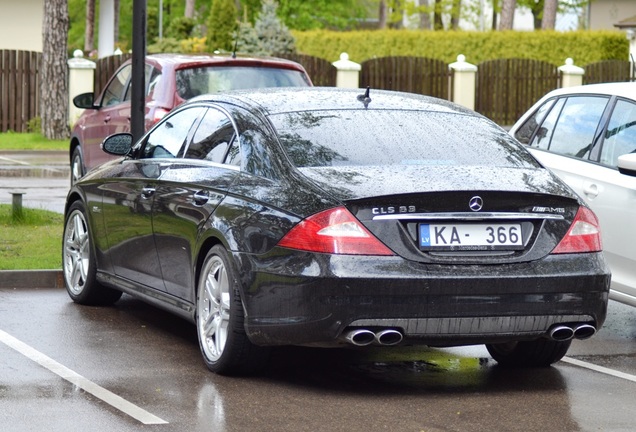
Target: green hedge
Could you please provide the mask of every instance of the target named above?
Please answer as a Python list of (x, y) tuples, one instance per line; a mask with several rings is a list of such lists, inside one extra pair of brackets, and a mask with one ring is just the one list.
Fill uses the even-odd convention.
[(575, 65), (582, 66), (599, 61), (611, 59), (629, 60), (629, 42), (621, 31), (575, 31), (569, 32), (541, 31), (527, 32), (505, 31), (480, 32), (392, 30), (338, 32), (323, 30), (304, 31), (293, 31), (298, 52), (326, 59), (332, 62), (338, 60), (341, 52), (347, 52), (352, 61), (359, 63), (374, 57), (401, 56), (418, 56), (439, 59), (449, 63), (455, 62), (458, 54), (465, 54), (467, 63), (478, 64), (482, 61), (503, 58), (526, 58), (546, 61), (558, 66), (564, 65), (566, 58), (573, 58)]

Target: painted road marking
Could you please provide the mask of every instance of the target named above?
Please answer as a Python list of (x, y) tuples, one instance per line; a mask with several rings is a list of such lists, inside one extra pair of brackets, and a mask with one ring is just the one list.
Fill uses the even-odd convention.
[(148, 412), (115, 394), (103, 388), (57, 362), (5, 332), (0, 329), (0, 341), (11, 348), (66, 380), (110, 405), (144, 424), (167, 424), (168, 422)]
[(30, 165), (30, 164), (26, 162), (13, 159), (1, 156), (0, 155), (0, 160), (2, 160), (17, 164), (24, 165)]
[(577, 366), (588, 369), (605, 374), (630, 381), (636, 382), (636, 376), (593, 364), (568, 357), (564, 357), (561, 361)]

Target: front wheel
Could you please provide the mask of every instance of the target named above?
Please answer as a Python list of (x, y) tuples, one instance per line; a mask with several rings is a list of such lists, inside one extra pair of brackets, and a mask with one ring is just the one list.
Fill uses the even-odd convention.
[(85, 207), (80, 200), (71, 205), (66, 215), (65, 220), (63, 239), (63, 255), (62, 259), (64, 280), (67, 292), (75, 303), (90, 305), (108, 305), (117, 301), (123, 293), (103, 286), (96, 279), (96, 264), (87, 221)]
[(78, 145), (74, 150), (72, 154), (71, 161), (71, 186), (75, 184), (84, 174), (83, 162), (82, 153)]
[(571, 344), (571, 340), (565, 341), (555, 341), (547, 339), (536, 339), (538, 340), (513, 342), (497, 344), (487, 344), (486, 348), (491, 355), (500, 365), (510, 367), (547, 367), (563, 358), (567, 352)]
[(238, 374), (251, 373), (265, 366), (269, 354), (269, 349), (251, 344), (244, 330), (244, 314), (235, 270), (227, 252), (222, 246), (216, 245), (208, 252), (203, 265), (198, 284), (196, 307), (196, 321), (199, 344), (205, 363), (209, 370), (221, 374)]

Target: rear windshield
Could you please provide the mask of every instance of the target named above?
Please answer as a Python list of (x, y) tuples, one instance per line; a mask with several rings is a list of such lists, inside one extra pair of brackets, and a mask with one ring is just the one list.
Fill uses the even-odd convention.
[(295, 70), (266, 67), (226, 66), (208, 67), (176, 70), (176, 79), (177, 93), (185, 100), (202, 94), (241, 89), (277, 87), (306, 87), (310, 85), (305, 74), (299, 71)]
[(451, 113), (396, 110), (359, 110), (341, 111), (309, 111), (271, 115), (270, 119), (278, 132), (280, 140), (291, 160), (298, 167), (395, 165), (461, 165), (535, 167), (539, 166), (532, 156), (516, 141), (500, 128), (484, 118)]

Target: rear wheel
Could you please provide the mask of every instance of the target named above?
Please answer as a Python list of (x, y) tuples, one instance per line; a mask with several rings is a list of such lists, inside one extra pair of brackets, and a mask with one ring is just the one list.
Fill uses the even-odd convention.
[(122, 292), (105, 287), (99, 284), (96, 279), (96, 264), (86, 217), (86, 212), (82, 201), (77, 201), (70, 206), (65, 218), (63, 241), (63, 271), (66, 289), (70, 297), (77, 303), (89, 305), (109, 305), (117, 301), (121, 297)]
[(563, 358), (567, 352), (571, 344), (571, 340), (565, 341), (555, 341), (547, 339), (536, 339), (538, 340), (513, 342), (497, 344), (487, 344), (486, 347), (490, 354), (500, 365), (512, 367), (547, 367)]
[(269, 349), (251, 344), (244, 330), (244, 314), (235, 270), (227, 252), (222, 246), (216, 245), (208, 253), (204, 262), (199, 280), (197, 295), (196, 318), (197, 330), (200, 348), (206, 365), (211, 371), (221, 374), (241, 374), (253, 372), (263, 367), (268, 359)]

